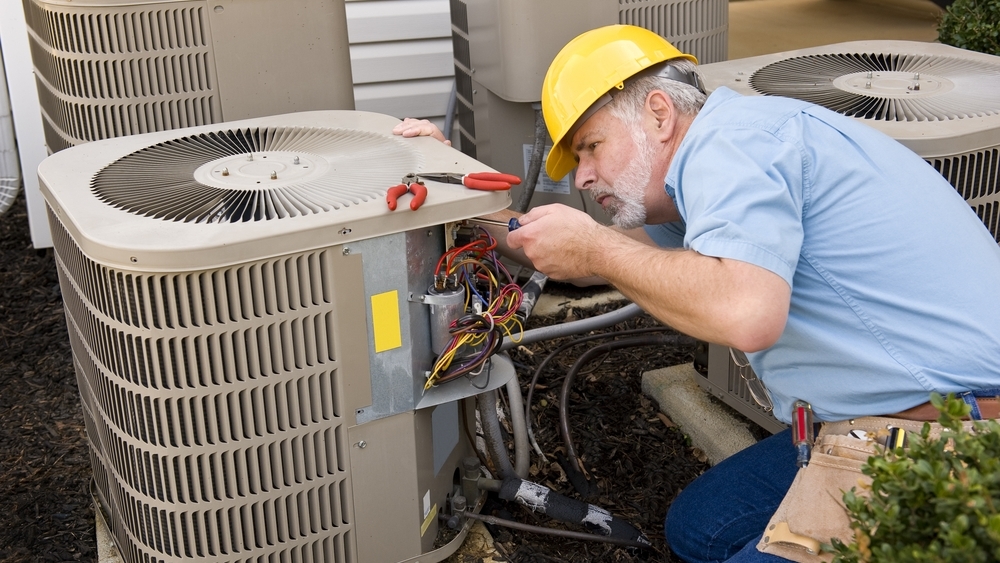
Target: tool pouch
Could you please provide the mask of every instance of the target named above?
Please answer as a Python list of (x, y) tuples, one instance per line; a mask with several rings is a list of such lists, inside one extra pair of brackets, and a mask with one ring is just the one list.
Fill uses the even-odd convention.
[[(809, 464), (798, 472), (789, 490), (769, 522), (757, 547), (759, 551), (803, 563), (830, 562), (834, 555), (830, 553), (820, 554), (820, 544), (830, 544), (833, 537), (847, 543), (853, 539), (853, 533), (843, 500), (844, 492), (854, 487), (858, 496), (867, 496), (871, 479), (860, 471), (870, 456), (881, 451), (875, 440), (888, 435), (892, 427), (918, 434), (926, 422), (884, 417), (864, 417), (847, 421), (823, 423), (814, 445)], [(938, 437), (943, 429), (936, 423), (930, 423), (930, 437)], [(869, 438), (861, 439), (848, 435), (854, 430), (863, 430)], [(962, 423), (965, 430), (971, 430), (973, 423), (969, 421)]]
[(757, 547), (759, 551), (803, 563), (830, 562), (834, 554), (820, 552), (821, 543), (830, 544), (832, 538), (838, 538), (847, 543), (854, 536), (842, 497), (845, 491), (856, 488), (859, 495), (867, 494), (867, 486), (872, 481), (860, 471), (866, 461), (875, 451), (875, 441), (855, 438), (847, 435), (824, 434), (822, 430), (812, 451), (810, 463), (798, 472), (788, 492), (769, 522)]

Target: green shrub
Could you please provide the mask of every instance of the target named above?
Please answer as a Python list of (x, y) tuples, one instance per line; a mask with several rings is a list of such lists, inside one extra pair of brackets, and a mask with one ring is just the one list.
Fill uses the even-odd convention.
[(910, 446), (870, 457), (862, 472), (873, 478), (868, 497), (856, 495), (854, 490), (845, 493), (844, 498), (855, 533), (854, 541), (846, 545), (836, 539), (824, 549), (835, 553), (834, 563), (982, 562), (1000, 561), (1000, 424), (992, 420), (975, 424), (974, 431), (962, 431), (961, 418), (969, 412), (969, 406), (952, 395), (945, 399), (935, 393), (930, 400), (941, 412), (939, 423), (945, 428), (938, 439), (929, 437), (930, 425), (925, 424), (920, 435), (910, 434)]
[(1000, 56), (1000, 0), (957, 0), (943, 13), (938, 29), (938, 42), (969, 50)]

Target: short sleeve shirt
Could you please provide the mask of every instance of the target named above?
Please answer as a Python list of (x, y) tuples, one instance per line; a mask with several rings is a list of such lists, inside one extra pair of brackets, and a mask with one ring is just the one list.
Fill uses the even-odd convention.
[(809, 400), (820, 420), (836, 420), (865, 415), (890, 414), (926, 402), (931, 391), (945, 392), (1000, 387), (1000, 299), (995, 288), (1000, 280), (1000, 247), (973, 211), (944, 178), (912, 151), (867, 125), (806, 102), (776, 97), (744, 97), (724, 87), (714, 91), (688, 130), (669, 167), (664, 184), (683, 221), (646, 227), (649, 234), (659, 245), (691, 249), (706, 255), (748, 262), (780, 275), (792, 289), (787, 325), (776, 345), (748, 357), (774, 400), (776, 417), (788, 422), (793, 400)]

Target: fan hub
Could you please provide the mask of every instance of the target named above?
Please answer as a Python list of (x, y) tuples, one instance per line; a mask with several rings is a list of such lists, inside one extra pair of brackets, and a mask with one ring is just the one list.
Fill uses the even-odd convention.
[(954, 83), (943, 77), (920, 73), (896, 71), (865, 71), (846, 74), (833, 79), (833, 86), (843, 91), (855, 94), (891, 98), (915, 98), (936, 96), (951, 91), (954, 87)]
[(261, 151), (250, 153), (227, 156), (205, 163), (195, 170), (193, 179), (204, 184), (223, 189), (235, 190), (273, 188), (323, 177), (330, 168), (329, 162), (323, 157), (299, 151)]

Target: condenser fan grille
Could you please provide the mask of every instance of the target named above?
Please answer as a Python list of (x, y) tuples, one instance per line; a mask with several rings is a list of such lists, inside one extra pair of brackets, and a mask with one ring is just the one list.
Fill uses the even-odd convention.
[(97, 173), (90, 184), (98, 199), (110, 205), (142, 216), (191, 223), (233, 223), (279, 219), (327, 212), (382, 198), (389, 186), (399, 183), (402, 176), (418, 169), (421, 160), (418, 154), (398, 139), (365, 131), (342, 129), (269, 127), (220, 131), (189, 136), (150, 146), (122, 157)]
[(794, 57), (772, 63), (756, 71), (749, 80), (751, 87), (761, 94), (785, 96), (812, 102), (851, 117), (885, 121), (939, 121), (1000, 114), (1000, 65), (954, 57), (930, 55), (837, 53)]

